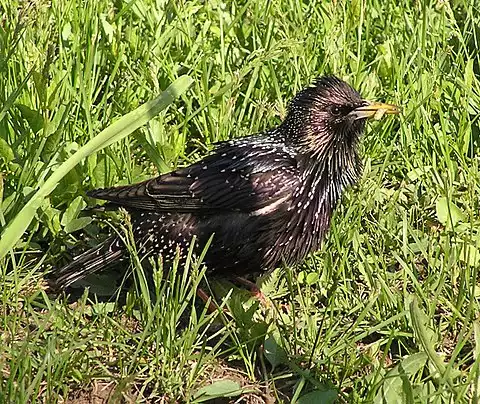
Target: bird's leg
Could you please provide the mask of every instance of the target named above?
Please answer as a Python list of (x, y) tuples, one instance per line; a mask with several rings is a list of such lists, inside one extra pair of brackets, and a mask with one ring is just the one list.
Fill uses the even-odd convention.
[(207, 308), (208, 313), (212, 313), (217, 312), (222, 310), (213, 300), (202, 288), (198, 287), (196, 291), (197, 296), (205, 303), (208, 304), (208, 310)]
[(260, 301), (264, 306), (268, 306), (267, 302), (266, 297), (258, 286), (253, 282), (246, 279), (242, 277), (234, 276), (232, 280), (248, 288), (252, 295), (254, 297)]

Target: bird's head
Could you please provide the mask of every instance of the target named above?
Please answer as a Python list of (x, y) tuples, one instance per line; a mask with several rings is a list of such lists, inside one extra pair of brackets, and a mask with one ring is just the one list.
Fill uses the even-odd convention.
[(366, 120), (372, 118), (379, 119), (386, 114), (396, 114), (400, 112), (398, 107), (390, 104), (376, 103), (364, 100), (357, 91), (345, 82), (333, 76), (318, 78), (313, 84), (296, 95), (289, 105), (289, 111), (285, 122), (292, 138), (303, 150), (317, 156), (326, 155), (330, 152), (354, 152), (358, 140), (363, 132)]

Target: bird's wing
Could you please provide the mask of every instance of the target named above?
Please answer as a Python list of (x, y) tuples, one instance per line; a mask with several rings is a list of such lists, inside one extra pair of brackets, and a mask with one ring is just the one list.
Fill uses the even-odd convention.
[(87, 195), (96, 198), (106, 200), (115, 205), (144, 210), (168, 211), (177, 212), (240, 211), (249, 212), (261, 209), (279, 200), (289, 196), (298, 182), (296, 160), (284, 149), (261, 145), (253, 146), (247, 143), (241, 147), (233, 142), (220, 145), (215, 153), (192, 165), (138, 184), (91, 191)]

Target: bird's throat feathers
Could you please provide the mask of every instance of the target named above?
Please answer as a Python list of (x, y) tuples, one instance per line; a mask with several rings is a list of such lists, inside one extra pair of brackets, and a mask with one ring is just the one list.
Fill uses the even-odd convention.
[(325, 209), (330, 211), (334, 209), (344, 190), (357, 182), (361, 174), (362, 164), (360, 159), (356, 151), (343, 154), (338, 150), (335, 152), (331, 152), (319, 159), (314, 157), (307, 153), (298, 156), (298, 167), (302, 177), (303, 186), (298, 188), (294, 194), (294, 201), (311, 201), (313, 210), (321, 210)]
[(279, 131), (286, 134), (286, 141), (296, 152), (298, 167), (303, 176), (310, 178), (315, 187), (322, 187), (322, 193), (325, 189), (323, 184), (329, 184), (339, 190), (354, 184), (360, 177), (362, 166), (358, 153), (358, 144), (365, 125), (364, 120), (354, 123), (355, 127), (341, 127), (334, 130), (318, 120), (318, 116), (312, 117), (303, 114), (303, 119), (292, 114), (283, 124), (288, 128), (283, 128)]

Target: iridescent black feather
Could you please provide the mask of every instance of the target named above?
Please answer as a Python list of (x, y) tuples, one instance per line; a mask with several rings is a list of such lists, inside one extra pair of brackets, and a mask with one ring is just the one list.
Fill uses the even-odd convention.
[[(200, 249), (214, 233), (213, 241), (204, 259), (209, 272), (226, 276), (258, 273), (271, 270), (283, 262), (290, 264), (301, 262), (308, 253), (317, 250), (330, 224), (331, 214), (345, 188), (354, 183), (359, 177), (361, 166), (356, 147), (365, 125), (365, 119), (355, 119), (349, 112), (366, 104), (359, 94), (344, 82), (334, 77), (323, 77), (301, 92), (290, 102), (288, 116), (280, 126), (264, 133), (218, 144), (213, 154), (192, 165), (135, 185), (89, 191), (91, 197), (108, 201), (112, 205), (125, 208), (131, 214), (137, 250), (141, 256), (162, 255), (165, 261), (173, 259), (178, 248), (185, 253), (191, 240), (195, 235)], [(66, 287), (89, 274), (127, 258), (127, 251), (119, 237), (112, 237), (100, 246), (81, 255), (56, 273), (56, 284), (61, 287)]]

